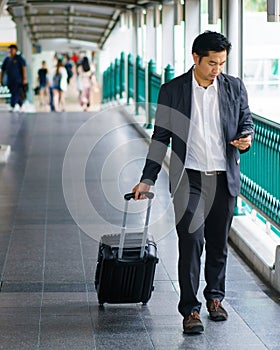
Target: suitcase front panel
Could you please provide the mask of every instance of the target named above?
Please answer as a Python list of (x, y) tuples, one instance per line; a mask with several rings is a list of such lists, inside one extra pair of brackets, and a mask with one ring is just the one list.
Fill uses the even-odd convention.
[(117, 249), (111, 249), (110, 247), (106, 246), (101, 247), (101, 252), (96, 272), (96, 287), (100, 304), (105, 302), (112, 303), (134, 303), (141, 302), (145, 303), (150, 299), (153, 288), (153, 282), (156, 263), (158, 262), (158, 258), (153, 254), (156, 254), (156, 250), (155, 245), (150, 244), (148, 249), (146, 249), (145, 258), (132, 260), (133, 259), (117, 260)]

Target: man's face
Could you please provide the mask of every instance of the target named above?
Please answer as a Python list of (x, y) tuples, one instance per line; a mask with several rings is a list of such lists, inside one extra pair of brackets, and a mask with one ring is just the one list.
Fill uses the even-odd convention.
[(12, 57), (16, 55), (17, 51), (15, 48), (10, 48), (9, 51), (9, 55)]
[(208, 80), (212, 81), (222, 72), (225, 62), (226, 62), (227, 54), (226, 50), (220, 52), (210, 51), (208, 56), (204, 57), (200, 60), (200, 57), (195, 53), (193, 53), (193, 57), (195, 65), (196, 65), (195, 70), (198, 77), (203, 80), (208, 81)]

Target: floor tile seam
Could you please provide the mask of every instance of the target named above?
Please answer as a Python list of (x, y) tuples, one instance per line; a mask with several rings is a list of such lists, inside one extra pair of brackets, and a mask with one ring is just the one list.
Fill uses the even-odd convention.
[(147, 334), (147, 338), (148, 337), (151, 344), (154, 350), (156, 350), (156, 347), (147, 327), (141, 312), (139, 308), (137, 308), (137, 312), (139, 317), (140, 318), (146, 334)]
[(237, 314), (240, 319), (248, 328), (263, 345), (268, 349), (270, 348), (264, 343), (264, 342), (261, 338), (251, 327), (248, 321), (245, 320), (242, 316), (239, 311), (237, 311), (235, 307), (229, 303), (230, 307), (234, 310), (235, 314)]
[[(48, 210), (46, 210), (45, 213), (44, 234), (43, 256), (42, 273), (42, 286), (41, 295), (40, 308), (38, 326), (37, 345), (37, 349), (40, 350), (41, 336), (42, 314), (43, 312), (44, 295), (45, 283), (45, 275), (46, 261), (47, 239), (47, 232), (48, 214)], [(51, 124), (49, 136), (48, 153), (48, 173), (47, 177), (46, 196), (45, 202), (46, 208), (48, 208), (49, 200), (50, 179), (51, 169), (51, 159), (53, 143), (52, 141), (53, 137), (53, 129), (52, 124)]]
[[(23, 192), (25, 179), (26, 175), (26, 171), (28, 159), (27, 157), (24, 168), (24, 174), (22, 178), (19, 193), (18, 193), (16, 209), (12, 219), (13, 225), (12, 224), (11, 232), (4, 261), (0, 277), (1, 277), (1, 283), (2, 281), (3, 281), (5, 273), (8, 258), (12, 241), (13, 236), (15, 232), (16, 222), (16, 216), (17, 218), (19, 208), (18, 203), (20, 200), (21, 196)], [(34, 131), (36, 123), (33, 123), (32, 126), (31, 134), (34, 135)], [(16, 138), (17, 140), (18, 134), (19, 134), (22, 127), (22, 123), (21, 126), (18, 131)], [(31, 150), (32, 146), (32, 142), (29, 147)], [(2, 287), (2, 282), (0, 286)], [(1, 289), (0, 288), (0, 293), (1, 291)]]
[[(79, 238), (79, 242), (81, 258), (82, 265), (83, 277), (84, 281), (83, 282), (85, 286), (87, 308), (90, 319), (91, 327), (91, 332), (92, 340), (94, 345), (94, 349), (96, 349), (96, 341), (94, 331), (94, 327), (93, 320), (91, 314), (90, 304), (89, 297), (89, 291), (88, 284), (86, 276), (84, 259), (82, 243), (81, 236), (81, 230), (77, 223), (76, 222), (77, 233)], [(74, 195), (73, 199), (74, 198), (76, 198), (75, 193), (76, 195), (76, 188), (73, 182), (73, 180), (71, 177), (71, 190)], [(77, 208), (77, 202), (75, 202), (75, 207), (76, 215), (78, 211)]]
[(159, 255), (159, 262), (160, 262), (162, 267), (166, 274), (168, 278), (170, 283), (171, 283), (173, 289), (176, 293), (176, 294), (180, 295), (179, 294), (176, 288), (175, 284), (177, 281), (178, 280), (174, 280), (169, 273), (163, 261), (160, 257)]
[(92, 340), (94, 345), (94, 349), (96, 349), (96, 340), (94, 332), (94, 326), (91, 314), (90, 304), (89, 297), (89, 291), (88, 286), (85, 269), (84, 258), (82, 242), (81, 237), (81, 231), (79, 227), (77, 225), (77, 231), (78, 231), (80, 247), (82, 263), (82, 267), (84, 276), (84, 281), (86, 292), (86, 296), (87, 308), (90, 319), (91, 326), (91, 330)]

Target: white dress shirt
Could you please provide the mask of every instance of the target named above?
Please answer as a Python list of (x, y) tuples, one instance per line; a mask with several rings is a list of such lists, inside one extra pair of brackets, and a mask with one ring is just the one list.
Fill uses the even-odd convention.
[(186, 154), (185, 167), (190, 169), (202, 171), (225, 171), (226, 169), (225, 143), (222, 131), (222, 124), (220, 119), (218, 95), (218, 88), (217, 79), (215, 78), (212, 84), (205, 88), (198, 85), (193, 72), (192, 97), (192, 104), (190, 126)]

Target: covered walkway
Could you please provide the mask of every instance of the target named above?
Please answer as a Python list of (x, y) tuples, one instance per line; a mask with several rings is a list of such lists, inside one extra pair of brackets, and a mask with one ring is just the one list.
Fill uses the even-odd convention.
[[(156, 188), (157, 194), (152, 210), (152, 224), (151, 229), (157, 240), (160, 261), (156, 269), (155, 289), (150, 302), (145, 306), (137, 304), (99, 306), (94, 286), (94, 274), (98, 248), (98, 239), (102, 233), (119, 232), (121, 223), (122, 194), (130, 191), (139, 178), (148, 145), (119, 107), (105, 109), (95, 114), (79, 112), (20, 114), (1, 113), (0, 139), (2, 143), (11, 145), (11, 152), (7, 162), (0, 165), (0, 263), (1, 279), (0, 304), (0, 349), (102, 350), (121, 349), (146, 350), (201, 349), (278, 350), (280, 337), (279, 322), (280, 308), (279, 301), (230, 248), (227, 279), (227, 293), (224, 305), (229, 313), (229, 321), (219, 324), (210, 321), (204, 304), (201, 315), (205, 328), (205, 334), (191, 337), (182, 334), (182, 318), (177, 311), (178, 294), (177, 275), (177, 244), (167, 187), (167, 174), (162, 171)], [(79, 197), (79, 183), (74, 176), (85, 176), (86, 190), (93, 208), (80, 207), (84, 200)], [(203, 302), (202, 289), (199, 294)], [(72, 167), (73, 172), (66, 172)]]

